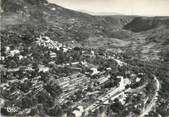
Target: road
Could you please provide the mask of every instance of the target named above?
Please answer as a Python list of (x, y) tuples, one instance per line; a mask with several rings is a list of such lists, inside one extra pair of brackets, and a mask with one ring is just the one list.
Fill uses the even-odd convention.
[(158, 93), (159, 89), (160, 91), (160, 84), (156, 76), (154, 76), (154, 78), (156, 82), (156, 88), (154, 96), (153, 96), (151, 101), (144, 110), (138, 117), (143, 117), (149, 113), (156, 104), (157, 99), (159, 94)]
[[(154, 76), (154, 80), (156, 81), (156, 88), (154, 96), (153, 96), (151, 101), (147, 106), (144, 110), (143, 108), (143, 112), (137, 117), (143, 117), (149, 113), (156, 104), (157, 99), (159, 94), (158, 93), (159, 89), (160, 91), (160, 84), (156, 76)], [(126, 65), (128, 64), (120, 60), (116, 59), (112, 57), (108, 57), (111, 59), (115, 60), (118, 64), (120, 66)]]

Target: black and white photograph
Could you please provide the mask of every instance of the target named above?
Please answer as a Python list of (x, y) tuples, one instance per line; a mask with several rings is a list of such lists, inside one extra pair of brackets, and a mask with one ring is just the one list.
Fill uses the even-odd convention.
[(0, 116), (3, 117), (169, 117), (169, 0), (0, 0), (0, 82)]

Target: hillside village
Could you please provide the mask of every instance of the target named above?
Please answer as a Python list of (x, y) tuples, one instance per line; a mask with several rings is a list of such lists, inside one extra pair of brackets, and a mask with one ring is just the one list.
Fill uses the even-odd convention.
[(0, 101), (0, 116), (40, 116), (48, 117), (52, 116), (59, 117), (168, 117), (169, 115), (169, 42), (169, 16), (152, 17), (138, 16), (117, 15), (109, 16), (96, 16), (64, 8), (55, 4), (49, 3), (48, 0), (1, 0), (0, 16), (1, 20), (0, 27), (0, 45), (1, 43), (0, 62), (1, 79), (0, 88), (1, 92)]
[[(2, 72), (2, 83), (0, 86), (2, 90), (2, 94), (6, 99), (1, 99), (4, 105), (1, 112), (5, 115), (14, 115), (12, 114), (21, 115), (35, 115), (66, 116), (73, 116), (77, 117), (84, 116), (97, 116), (101, 114), (109, 114), (106, 116), (112, 116), (119, 115), (124, 116), (128, 115), (133, 116), (140, 116), (149, 105), (153, 99), (153, 95), (155, 95), (156, 85), (156, 79), (150, 74), (141, 69), (121, 61), (120, 59), (125, 59), (121, 56), (120, 58), (115, 52), (110, 54), (103, 51), (94, 50), (77, 47), (72, 48), (60, 43), (56, 41), (52, 41), (48, 36), (40, 36), (35, 39), (30, 46), (24, 46), (24, 43), (18, 43), (17, 47), (10, 46), (10, 41), (2, 50), (1, 58), (5, 64), (1, 66)], [(14, 111), (10, 112), (8, 108), (12, 108), (17, 107)], [(119, 109), (115, 109), (118, 105)], [(155, 97), (157, 100), (158, 96)]]

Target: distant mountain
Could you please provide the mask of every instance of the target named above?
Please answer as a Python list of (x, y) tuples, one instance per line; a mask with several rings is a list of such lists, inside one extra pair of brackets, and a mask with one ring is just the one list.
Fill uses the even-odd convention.
[(169, 17), (135, 17), (133, 21), (124, 26), (124, 29), (131, 30), (135, 32), (139, 32), (148, 30), (160, 27), (164, 27), (169, 28)]
[(29, 23), (35, 25), (41, 24), (42, 25), (50, 25), (50, 27), (54, 28), (58, 27), (62, 28), (68, 32), (67, 30), (75, 31), (79, 31), (83, 32), (90, 33), (89, 35), (95, 35), (96, 32), (100, 32), (100, 35), (108, 35), (105, 32), (121, 28), (127, 23), (131, 20), (127, 20), (129, 19), (133, 19), (133, 17), (123, 16), (112, 16), (114, 17), (106, 16), (102, 17), (98, 16), (94, 16), (87, 14), (67, 9), (61, 7), (54, 4), (49, 4), (46, 0), (40, 1), (40, 0), (35, 2), (32, 0), (12, 0), (14, 1), (6, 0), (2, 0), (2, 11), (3, 9), (2, 16), (2, 27), (4, 27), (4, 28), (9, 25)]
[(107, 16), (118, 15), (122, 15), (124, 14), (113, 12), (94, 12), (82, 9), (78, 9), (78, 11), (85, 13), (91, 14), (92, 15), (101, 16), (102, 15), (103, 16)]

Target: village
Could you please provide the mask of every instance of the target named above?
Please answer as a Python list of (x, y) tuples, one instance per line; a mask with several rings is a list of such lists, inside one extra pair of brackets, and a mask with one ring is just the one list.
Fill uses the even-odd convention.
[[(109, 112), (110, 116), (122, 114), (127, 114), (131, 116), (140, 116), (144, 115), (144, 109), (149, 108), (149, 112), (153, 106), (151, 107), (154, 103), (157, 97), (157, 96), (152, 98), (153, 92), (146, 90), (148, 86), (152, 86), (148, 82), (154, 82), (155, 84), (155, 79), (152, 78), (141, 70), (137, 68), (122, 61), (122, 57), (119, 57), (115, 52), (112, 57), (111, 55), (98, 50), (82, 48), (78, 47), (70, 47), (55, 41), (50, 40), (50, 38), (45, 36), (40, 36), (35, 43), (33, 43), (37, 50), (40, 48), (42, 52), (31, 51), (33, 48), (29, 47), (25, 48), (29, 52), (25, 54), (23, 52), (24, 45), (21, 45), (11, 50), (11, 47), (7, 46), (5, 48), (1, 58), (10, 62), (5, 66), (1, 66), (3, 72), (3, 76), (8, 78), (2, 80), (3, 83), (0, 86), (2, 89), (2, 94), (11, 100), (18, 100), (21, 104), (26, 100), (32, 104), (21, 105), (26, 107), (19, 107), (18, 103), (14, 104), (17, 108), (16, 112), (11, 112), (14, 113), (20, 114), (25, 113), (33, 113), (31, 106), (39, 105), (39, 108), (45, 109), (44, 104), (48, 103), (48, 107), (50, 107), (51, 111), (58, 106), (65, 110), (59, 116), (73, 116), (77, 117), (86, 116), (96, 116), (100, 114), (105, 114)], [(22, 80), (13, 80), (14, 76), (19, 79), (22, 76)], [(120, 111), (117, 110), (113, 111), (117, 105), (120, 109)], [(28, 100), (26, 96), (31, 96), (32, 98)], [(18, 60), (22, 62), (19, 65), (17, 64)], [(39, 54), (34, 57), (34, 53)], [(20, 108), (26, 108), (21, 111)], [(71, 112), (66, 112), (67, 110), (71, 110)], [(10, 58), (14, 58), (11, 62)], [(36, 103), (32, 103), (34, 99)], [(34, 61), (38, 62), (35, 65)], [(148, 102), (152, 103), (150, 106)], [(5, 104), (6, 108), (9, 106)], [(7, 82), (4, 80), (9, 79)], [(42, 101), (43, 98), (46, 101)], [(96, 112), (99, 110), (98, 114)], [(10, 112), (5, 112), (9, 114)], [(5, 99), (3, 102), (5, 103)], [(104, 109), (101, 108), (108, 108)]]

